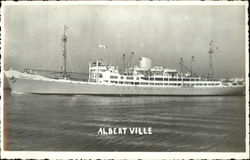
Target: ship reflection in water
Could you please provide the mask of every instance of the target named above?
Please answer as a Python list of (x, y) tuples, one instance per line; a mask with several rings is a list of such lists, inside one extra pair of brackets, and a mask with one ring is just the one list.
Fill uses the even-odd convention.
[[(245, 150), (245, 96), (188, 96), (184, 97), (180, 96), (175, 97), (159, 96), (120, 97), (98, 96), (88, 96), (84, 95), (80, 96), (32, 95), (11, 95), (9, 91), (6, 102), (8, 107), (8, 150), (51, 151), (191, 151), (237, 152)], [(119, 134), (103, 135), (97, 133), (100, 128), (120, 128), (127, 127), (152, 128), (152, 134), (144, 135)]]

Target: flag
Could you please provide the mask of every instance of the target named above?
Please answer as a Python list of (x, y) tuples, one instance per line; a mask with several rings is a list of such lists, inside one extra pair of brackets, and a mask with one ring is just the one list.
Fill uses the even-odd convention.
[(106, 49), (107, 47), (105, 45), (99, 44), (99, 48), (101, 48)]
[(69, 29), (67, 25), (64, 25), (64, 29)]

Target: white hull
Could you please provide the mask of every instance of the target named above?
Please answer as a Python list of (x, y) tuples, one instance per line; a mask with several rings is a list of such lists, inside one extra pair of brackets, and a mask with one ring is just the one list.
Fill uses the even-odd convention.
[(87, 82), (77, 81), (61, 80), (47, 79), (41, 80), (43, 79), (32, 79), (14, 78), (14, 80), (7, 76), (8, 81), (10, 86), (13, 93), (20, 93), (43, 94), (56, 94), (79, 95), (83, 94), (90, 95), (168, 95), (172, 96), (177, 95), (240, 95), (244, 94), (245, 86), (213, 86), (205, 87), (196, 86), (192, 87), (172, 86), (157, 86), (125, 85), (113, 84), (107, 85)]

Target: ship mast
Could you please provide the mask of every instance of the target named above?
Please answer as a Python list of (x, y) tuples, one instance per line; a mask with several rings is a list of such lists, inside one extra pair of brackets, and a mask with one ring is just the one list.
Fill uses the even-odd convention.
[(183, 73), (185, 68), (189, 73), (190, 71), (190, 76), (197, 76), (196, 72), (195, 74), (193, 70), (194, 56), (192, 56), (191, 59), (191, 69), (185, 65), (184, 66), (184, 62), (183, 57), (180, 58), (180, 62), (179, 62), (181, 69), (180, 73), (181, 71), (181, 75), (185, 73)]
[(64, 64), (63, 69), (63, 77), (66, 78), (66, 71), (67, 67), (66, 69), (67, 65), (67, 44), (66, 46), (67, 41), (66, 30), (67, 29), (69, 28), (65, 25), (64, 26), (64, 33), (62, 38), (63, 44), (63, 62), (64, 62), (63, 66)]
[(194, 56), (192, 56), (191, 59), (191, 76), (193, 76), (193, 66), (194, 60)]
[(133, 75), (134, 68), (133, 64), (133, 60), (134, 52), (132, 52), (131, 55), (131, 73), (132, 71), (131, 75)]
[(124, 68), (123, 75), (126, 71), (126, 67), (125, 60), (125, 54), (123, 54), (123, 70)]
[(213, 41), (211, 39), (210, 44), (210, 48), (208, 52), (209, 54), (209, 77), (212, 78), (213, 78), (214, 71), (213, 68), (213, 62), (212, 55), (214, 52), (213, 48), (212, 50), (212, 45)]
[(182, 77), (184, 71), (183, 70), (183, 57), (180, 58), (180, 64), (179, 62), (181, 69), (180, 73)]

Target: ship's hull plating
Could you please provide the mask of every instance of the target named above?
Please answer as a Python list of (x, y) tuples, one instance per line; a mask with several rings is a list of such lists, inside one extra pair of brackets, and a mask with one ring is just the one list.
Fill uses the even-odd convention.
[(197, 87), (185, 87), (177, 86), (175, 87), (151, 86), (119, 85), (109, 85), (90, 83), (86, 82), (60, 81), (55, 80), (53, 81), (40, 80), (28, 79), (17, 79), (19, 78), (12, 79), (8, 78), (9, 84), (13, 93), (20, 93), (43, 94), (58, 94), (79, 95), (83, 94), (88, 95), (174, 95), (232, 95), (242, 95), (244, 92), (245, 86), (227, 87)]

